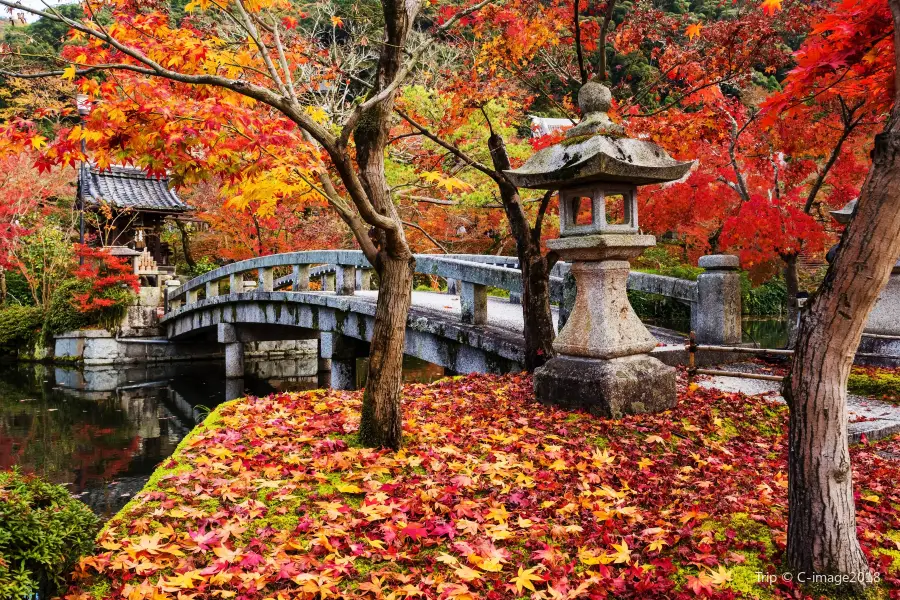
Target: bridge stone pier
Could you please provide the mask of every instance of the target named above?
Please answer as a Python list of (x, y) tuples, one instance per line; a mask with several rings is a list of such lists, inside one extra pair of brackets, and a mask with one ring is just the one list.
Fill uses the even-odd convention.
[[(372, 268), (360, 251), (329, 250), (279, 254), (237, 262), (204, 274), (167, 293), (165, 313), (159, 321), (170, 341), (194, 341), (225, 346), (227, 378), (236, 382), (244, 375), (244, 344), (276, 340), (319, 340), (320, 366), (330, 369), (332, 388), (348, 389), (356, 384), (356, 360), (367, 355), (374, 325), (377, 291), (373, 287)], [(412, 291), (413, 301), (407, 323), (405, 354), (445, 367), (450, 372), (518, 372), (524, 367), (522, 306), (516, 302), (523, 292), (517, 258), (479, 255), (416, 255), (416, 272), (438, 277), (455, 286), (458, 294)], [(696, 318), (709, 318), (718, 324), (740, 318), (740, 301), (707, 303), (698, 288), (701, 283), (633, 272), (628, 281), (629, 288), (675, 297), (691, 305)], [(551, 298), (565, 307), (564, 297), (572, 297), (563, 287), (569, 264), (557, 264), (551, 277)], [(732, 294), (736, 288), (716, 288), (715, 278), (711, 279), (712, 297)], [(510, 292), (509, 300), (488, 295), (488, 287)], [(729, 315), (700, 316), (706, 311), (737, 310)], [(323, 291), (310, 291), (310, 280), (323, 281)], [(676, 351), (684, 344), (669, 346)]]

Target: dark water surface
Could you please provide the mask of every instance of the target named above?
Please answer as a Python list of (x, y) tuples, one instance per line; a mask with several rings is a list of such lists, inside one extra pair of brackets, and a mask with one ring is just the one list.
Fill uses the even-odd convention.
[[(173, 452), (179, 441), (219, 403), (243, 393), (262, 395), (280, 391), (299, 391), (328, 386), (328, 372), (317, 373), (317, 357), (246, 362), (247, 377), (227, 385), (222, 362), (188, 362), (146, 366), (127, 366), (117, 369), (104, 368), (80, 369), (25, 363), (0, 365), (0, 470), (16, 466), (65, 486), (101, 516), (111, 516), (141, 489), (154, 469)], [(404, 361), (404, 378), (408, 381), (432, 381), (445, 375), (443, 368), (415, 359)], [(362, 358), (356, 372), (364, 374), (367, 361)]]
[[(751, 317), (742, 319), (742, 336), (744, 342), (753, 342), (764, 348), (784, 348), (788, 341), (787, 323), (784, 318), (772, 317)], [(686, 334), (690, 333), (690, 321), (678, 319), (649, 319), (644, 322)]]

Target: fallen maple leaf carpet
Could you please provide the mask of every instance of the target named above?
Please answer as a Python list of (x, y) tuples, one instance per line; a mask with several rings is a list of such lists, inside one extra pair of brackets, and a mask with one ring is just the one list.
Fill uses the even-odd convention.
[[(785, 409), (764, 400), (709, 390), (680, 388), (681, 400), (673, 411), (612, 421), (541, 406), (533, 402), (531, 377), (475, 375), (404, 387), (404, 449), (399, 452), (366, 450), (355, 445), (361, 394), (356, 392), (319, 391), (243, 399), (222, 405), (183, 442), (140, 494), (100, 534), (96, 554), (84, 559), (74, 574), (68, 598), (188, 599), (387, 598), (583, 598), (803, 597), (790, 581), (761, 582), (758, 573), (777, 573), (786, 541)], [(900, 489), (900, 443), (896, 438), (853, 450), (860, 538), (885, 591), (896, 598), (900, 592)]]

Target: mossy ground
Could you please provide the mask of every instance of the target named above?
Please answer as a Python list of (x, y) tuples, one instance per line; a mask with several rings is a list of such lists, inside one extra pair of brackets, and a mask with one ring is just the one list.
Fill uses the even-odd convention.
[(885, 369), (856, 367), (848, 378), (848, 392), (856, 395), (879, 399), (900, 405), (900, 369)]

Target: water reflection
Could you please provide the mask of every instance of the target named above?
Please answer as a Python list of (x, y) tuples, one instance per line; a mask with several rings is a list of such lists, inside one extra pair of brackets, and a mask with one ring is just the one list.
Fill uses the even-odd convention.
[[(317, 357), (246, 362), (246, 378), (226, 381), (222, 362), (177, 363), (114, 369), (76, 369), (34, 364), (0, 365), (0, 470), (17, 466), (28, 472), (35, 472), (52, 481), (64, 485), (101, 515), (108, 516), (120, 509), (145, 483), (153, 469), (172, 453), (179, 442), (213, 407), (228, 399), (249, 394), (262, 395), (280, 391), (299, 391), (328, 386), (328, 372), (319, 372)], [(404, 363), (404, 377), (411, 381), (431, 381), (444, 375), (443, 369), (411, 358)], [(365, 367), (358, 369), (360, 386), (364, 384)]]
[[(745, 343), (753, 342), (764, 348), (785, 348), (788, 341), (787, 322), (784, 318), (760, 317), (749, 317), (742, 320), (742, 338)], [(687, 335), (691, 328), (690, 319), (645, 319), (645, 323), (669, 329)]]

